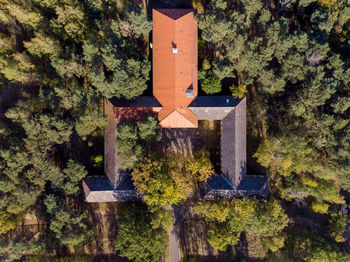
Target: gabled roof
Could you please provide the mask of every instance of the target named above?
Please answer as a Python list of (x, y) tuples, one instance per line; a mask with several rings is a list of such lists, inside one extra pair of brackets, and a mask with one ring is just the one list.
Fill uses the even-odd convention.
[(166, 116), (162, 121), (162, 127), (167, 128), (167, 127), (176, 128), (196, 128), (196, 125), (194, 124), (185, 117), (184, 114), (180, 114), (177, 110), (174, 111)]
[[(189, 111), (187, 108), (197, 95), (198, 86), (197, 83), (197, 33), (197, 24), (194, 19), (192, 10), (184, 9), (159, 9), (153, 11), (153, 91), (154, 95), (163, 108), (159, 113), (158, 118), (162, 127), (197, 127), (198, 124), (196, 115)], [(185, 92), (189, 87), (193, 88), (193, 97), (188, 97)], [(177, 116), (182, 114), (182, 118)], [(177, 121), (172, 124), (172, 120)], [(170, 114), (174, 114), (169, 118)]]

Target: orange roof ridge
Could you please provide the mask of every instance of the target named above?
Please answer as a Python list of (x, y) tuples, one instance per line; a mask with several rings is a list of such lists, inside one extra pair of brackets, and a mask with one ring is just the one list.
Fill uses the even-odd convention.
[[(197, 126), (197, 117), (187, 108), (197, 95), (198, 89), (197, 78), (198, 52), (197, 48), (198, 40), (197, 24), (193, 16), (193, 11), (190, 9), (153, 9), (153, 92), (155, 97), (163, 107), (158, 116), (160, 122), (172, 113), (176, 115), (175, 111), (183, 116), (182, 118), (178, 117), (173, 117), (173, 121), (184, 121), (183, 126), (189, 126), (188, 121)], [(186, 90), (190, 87), (194, 90), (186, 95)], [(181, 125), (174, 123), (174, 127)], [(168, 123), (168, 127), (171, 127), (171, 123)]]

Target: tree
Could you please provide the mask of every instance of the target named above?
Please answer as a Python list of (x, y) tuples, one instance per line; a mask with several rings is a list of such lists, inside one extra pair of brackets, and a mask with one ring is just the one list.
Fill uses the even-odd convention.
[(187, 163), (189, 171), (191, 171), (194, 176), (198, 176), (198, 180), (201, 182), (206, 182), (209, 177), (214, 174), (214, 170), (213, 165), (209, 157), (209, 152), (202, 150), (197, 152), (196, 152), (193, 157), (188, 159), (188, 163)]
[(232, 232), (225, 224), (215, 223), (216, 224), (211, 224), (208, 229), (208, 237), (207, 239), (209, 244), (215, 249), (221, 251), (226, 251), (228, 245), (234, 245), (238, 243), (240, 234), (242, 232)]
[(155, 229), (162, 228), (166, 230), (170, 230), (172, 228), (174, 221), (173, 213), (172, 210), (160, 209), (153, 213), (151, 223), (153, 229)]
[(289, 237), (288, 242), (289, 248), (291, 249), (294, 259), (302, 259), (309, 262), (326, 261), (346, 261), (344, 256), (334, 244), (320, 237), (316, 236), (312, 233), (304, 231), (296, 231)]
[(152, 215), (142, 207), (139, 207), (133, 204), (122, 210), (117, 217), (118, 221), (118, 234), (115, 243), (115, 247), (120, 256), (127, 258), (129, 260), (138, 262), (145, 261), (152, 261), (156, 262), (165, 255), (168, 247), (168, 236), (165, 230), (161, 227), (153, 228), (151, 224), (152, 219)]
[(34, 38), (27, 42), (24, 42), (24, 45), (27, 49), (30, 54), (35, 55), (39, 57), (41, 57), (45, 55), (52, 57), (53, 57), (57, 56), (60, 52), (60, 46), (58, 41), (48, 36), (41, 33), (36, 33)]
[(338, 212), (335, 212), (329, 211), (328, 214), (330, 217), (328, 228), (327, 228), (330, 235), (336, 242), (344, 242), (345, 240), (344, 236), (342, 235), (345, 233), (347, 225), (348, 217)]
[(35, 29), (38, 26), (42, 19), (42, 16), (36, 12), (34, 12), (30, 10), (28, 10), (28, 6), (27, 5), (25, 9), (23, 5), (24, 4), (17, 5), (19, 4), (16, 4), (12, 1), (7, 1), (3, 3), (0, 4), (5, 4), (5, 7), (9, 14), (15, 18), (22, 24), (27, 25)]
[(87, 242), (87, 241), (92, 235), (92, 231), (88, 227), (86, 222), (87, 216), (87, 212), (80, 212), (80, 210), (74, 210), (71, 208), (67, 208), (67, 203), (63, 200), (59, 199), (53, 195), (47, 195), (44, 201), (48, 213), (51, 219), (49, 227), (54, 234), (56, 239), (61, 247), (65, 245), (74, 247), (79, 246)]
[(221, 83), (220, 79), (219, 79), (215, 77), (206, 77), (201, 83), (202, 88), (205, 93), (208, 94), (212, 94), (219, 93), (221, 90)]
[(5, 234), (10, 231), (15, 229), (17, 227), (18, 223), (22, 221), (25, 215), (25, 214), (14, 215), (9, 213), (5, 211), (0, 211), (0, 235), (3, 234)]
[(66, 181), (63, 185), (63, 189), (67, 195), (77, 194), (79, 192), (80, 188), (79, 189), (80, 181), (87, 175), (87, 171), (86, 171), (84, 166), (78, 163), (77, 163), (70, 159), (67, 164), (67, 167), (62, 171), (65, 175)]
[(167, 164), (167, 159), (163, 158), (146, 158), (143, 162), (139, 163), (133, 171), (132, 176), (136, 189), (144, 195), (144, 199), (145, 203), (149, 206), (152, 211), (156, 210), (162, 207), (168, 207), (173, 204), (177, 204), (186, 197), (181, 195), (177, 186), (170, 176), (169, 171)]
[(88, 32), (88, 26), (89, 21), (85, 15), (85, 11), (82, 5), (79, 1), (70, 1), (63, 4), (57, 4), (54, 6), (57, 17), (57, 19), (51, 20), (51, 24), (53, 28), (58, 28), (62, 27), (68, 36), (72, 38), (76, 41), (79, 42), (83, 41), (86, 37), (86, 33)]
[(146, 158), (137, 164), (132, 173), (132, 177), (136, 189), (144, 195), (144, 200), (152, 212), (163, 207), (169, 207), (173, 204), (177, 204), (186, 199), (193, 193), (196, 184), (200, 181), (205, 181), (213, 172), (213, 168), (209, 158), (208, 152), (204, 151), (200, 151), (195, 153), (195, 157), (188, 156), (186, 157), (180, 154), (171, 154), (163, 156), (154, 154)]
[(237, 86), (234, 85), (230, 87), (231, 93), (232, 91), (232, 96), (236, 98), (240, 98), (240, 99), (244, 97), (247, 92), (247, 86), (242, 84), (241, 84)]
[(193, 209), (195, 213), (205, 217), (205, 218), (208, 222), (212, 222), (217, 220), (218, 222), (222, 222), (226, 221), (229, 215), (230, 211), (232, 207), (231, 204), (225, 201), (211, 202), (213, 201), (200, 201), (202, 202), (198, 202), (198, 203)]
[(126, 21), (130, 24), (131, 30), (134, 35), (138, 37), (142, 36), (147, 36), (152, 29), (152, 23), (145, 14), (146, 13), (137, 6), (133, 5), (130, 5), (126, 8), (125, 13)]
[(97, 110), (92, 110), (94, 111), (89, 111), (84, 115), (82, 115), (76, 123), (75, 128), (78, 135), (84, 138), (88, 135), (89, 135), (99, 127), (101, 127), (107, 124), (107, 120), (101, 112)]
[(209, 222), (208, 237), (208, 241), (213, 248), (223, 251), (227, 249), (227, 246), (237, 244), (241, 233), (245, 232), (262, 242), (264, 248), (268, 248), (275, 252), (284, 245), (284, 238), (280, 235), (282, 231), (288, 224), (288, 217), (277, 200), (271, 200), (265, 203), (250, 199), (245, 198), (243, 199), (235, 199), (230, 204), (222, 201), (212, 202), (201, 202), (194, 208), (194, 212), (204, 217)]
[(141, 140), (145, 141), (146, 144), (150, 144), (154, 141), (159, 141), (161, 138), (161, 134), (158, 126), (159, 124), (156, 118), (152, 116), (146, 116), (145, 118), (140, 121), (137, 122), (137, 127), (139, 132), (139, 136)]
[(262, 142), (259, 147), (257, 151), (254, 155), (257, 159), (260, 164), (280, 174), (285, 176), (289, 175), (293, 172), (297, 173), (306, 172), (311, 172), (314, 170), (315, 166), (314, 156), (315, 154), (312, 149), (308, 144), (308, 141), (303, 137), (299, 137), (295, 135), (289, 135), (278, 139), (276, 138), (272, 141), (267, 140)]
[(142, 120), (137, 122), (133, 120), (126, 120), (120, 124), (117, 128), (117, 138), (115, 144), (115, 149), (119, 152), (121, 156), (121, 160), (120, 167), (126, 169), (132, 169), (139, 160), (142, 160), (143, 156), (148, 152), (148, 148), (152, 143), (161, 140), (161, 135), (157, 119), (152, 116), (145, 116)]
[(322, 214), (326, 214), (328, 211), (329, 205), (323, 202), (313, 202), (312, 205), (312, 210), (315, 212)]
[[(84, 43), (83, 48), (84, 59), (87, 63), (89, 67), (88, 74), (92, 84), (103, 96), (110, 98), (114, 96), (121, 98), (132, 99), (142, 94), (147, 88), (147, 82), (150, 78), (151, 63), (145, 57), (145, 45), (140, 45), (139, 38), (148, 34), (151, 27), (151, 24), (144, 13), (140, 8), (133, 6), (128, 6), (125, 11), (124, 15), (126, 20), (123, 20), (119, 17), (115, 20), (104, 21), (103, 27), (98, 28), (96, 35), (92, 35), (90, 39)], [(148, 37), (143, 38), (148, 39)]]

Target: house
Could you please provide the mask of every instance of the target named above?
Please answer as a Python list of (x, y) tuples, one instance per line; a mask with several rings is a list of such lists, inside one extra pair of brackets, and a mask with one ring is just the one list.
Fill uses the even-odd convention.
[(197, 25), (191, 9), (159, 9), (153, 11), (153, 97), (147, 96), (138, 97), (132, 101), (127, 101), (115, 98), (105, 100), (105, 113), (108, 118), (108, 124), (105, 128), (105, 170), (106, 176), (96, 176), (88, 177), (83, 180), (83, 186), (86, 202), (134, 201), (142, 200), (142, 195), (135, 190), (129, 174), (118, 167), (118, 154), (114, 149), (114, 142), (116, 138), (116, 129), (118, 121), (127, 113), (134, 112), (136, 116), (141, 113), (157, 115), (161, 128), (198, 128), (198, 120), (219, 120), (221, 124), (221, 174), (213, 175), (207, 182), (200, 185), (201, 198), (211, 200), (220, 198), (229, 199), (245, 195), (254, 195), (260, 197), (266, 197), (269, 191), (267, 177), (246, 176), (246, 98), (238, 99), (231, 96), (198, 96), (198, 82), (197, 78), (198, 64), (198, 34)]

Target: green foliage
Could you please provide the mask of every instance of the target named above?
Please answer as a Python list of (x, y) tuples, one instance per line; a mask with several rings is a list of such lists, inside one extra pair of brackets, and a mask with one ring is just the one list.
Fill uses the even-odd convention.
[(346, 261), (344, 256), (334, 244), (322, 238), (316, 236), (311, 233), (304, 231), (297, 231), (292, 234), (288, 240), (288, 248), (293, 255), (294, 259), (300, 260), (301, 259), (305, 261), (311, 262), (326, 261), (332, 261), (337, 262)]
[(256, 200), (246, 199), (236, 199), (230, 203), (224, 202), (201, 202), (196, 206), (194, 208), (194, 212), (204, 217), (209, 222), (208, 237), (208, 241), (212, 246), (214, 248), (222, 251), (226, 250), (227, 246), (236, 244), (238, 242), (240, 234), (244, 231), (258, 238), (265, 246), (267, 248), (274, 252), (283, 247), (284, 241), (283, 236), (279, 235), (288, 224), (288, 216), (287, 216), (277, 200), (273, 200), (263, 203)]
[(63, 29), (65, 33), (75, 41), (78, 42), (85, 40), (88, 29), (89, 22), (84, 12), (83, 5), (77, 1), (71, 1), (67, 2), (63, 1), (62, 2), (51, 6), (55, 8), (55, 11), (58, 18), (51, 21), (51, 27), (59, 29)]
[[(147, 36), (152, 29), (152, 23), (145, 14), (143, 10), (137, 6), (131, 5), (126, 8), (125, 13), (126, 20), (129, 24), (130, 28), (130, 30), (135, 36), (139, 37), (143, 35), (143, 36)], [(128, 25), (124, 25), (125, 28)]]
[(139, 132), (139, 136), (141, 140), (145, 141), (146, 144), (150, 144), (154, 141), (159, 141), (161, 138), (161, 134), (158, 127), (158, 122), (156, 118), (151, 116), (148, 116), (143, 119), (142, 120), (137, 122), (137, 127)]
[(257, 151), (254, 155), (257, 159), (260, 164), (284, 176), (288, 176), (293, 172), (297, 173), (308, 172), (312, 172), (315, 167), (314, 154), (311, 147), (308, 145), (308, 141), (305, 138), (294, 135), (288, 135), (290, 136), (282, 137), (279, 139), (274, 139), (273, 141), (267, 140), (262, 142), (259, 147)]
[(329, 205), (323, 202), (313, 202), (312, 205), (312, 210), (315, 212), (322, 214), (326, 214), (328, 211)]
[(25, 214), (14, 215), (6, 212), (7, 211), (0, 211), (0, 235), (3, 234), (5, 234), (10, 231), (15, 229), (19, 223), (20, 222), (22, 221), (25, 215)]
[(23, 6), (22, 4), (18, 5), (12, 1), (7, 1), (4, 6), (8, 13), (22, 24), (27, 25), (33, 28), (36, 28), (41, 21), (42, 20), (42, 16), (36, 12), (31, 11), (29, 7), (27, 6)]
[(196, 152), (193, 157), (188, 159), (188, 169), (194, 176), (198, 176), (198, 180), (201, 182), (206, 182), (210, 176), (214, 174), (214, 168), (209, 156), (209, 152), (202, 150), (197, 152)]
[(157, 119), (151, 116), (146, 116), (140, 121), (126, 120), (119, 125), (117, 129), (117, 138), (115, 143), (115, 147), (117, 151), (121, 154), (121, 160), (120, 167), (126, 169), (132, 169), (138, 161), (142, 159), (144, 155), (148, 152), (148, 146), (154, 142), (161, 140), (161, 134), (159, 128)]
[(87, 255), (82, 255), (76, 254), (76, 255), (60, 257), (54, 257), (36, 256), (30, 256), (26, 257), (25, 262), (92, 262), (93, 260), (93, 258)]
[(207, 77), (201, 82), (202, 90), (207, 94), (212, 94), (219, 93), (221, 90), (221, 80), (216, 77)]
[(76, 123), (75, 129), (79, 136), (83, 137), (83, 138), (89, 135), (99, 127), (105, 126), (107, 124), (107, 120), (101, 112), (97, 110), (92, 110), (94, 111), (86, 111), (86, 113), (79, 118), (79, 119)]
[(153, 211), (162, 207), (169, 207), (173, 204), (178, 204), (183, 199), (188, 196), (182, 196), (177, 185), (176, 185), (174, 181), (169, 174), (168, 164), (167, 166), (168, 161), (166, 158), (154, 159), (146, 158), (144, 161), (138, 164), (132, 173), (132, 176), (136, 189), (144, 195), (144, 201), (150, 208)]
[(210, 70), (211, 66), (210, 62), (206, 59), (204, 61), (203, 59), (202, 65), (202, 69), (206, 71)]
[(219, 221), (217, 222), (222, 222), (226, 221), (230, 212), (232, 208), (230, 204), (228, 202), (224, 201), (213, 202), (209, 201), (200, 201), (193, 209), (195, 213), (205, 217), (205, 218), (208, 222)]
[(87, 170), (86, 172), (85, 167), (80, 164), (73, 161), (74, 160), (69, 160), (67, 164), (67, 167), (62, 171), (65, 175), (66, 179), (66, 181), (62, 187), (65, 192), (67, 195), (76, 194), (79, 192), (80, 181), (87, 175)]
[(37, 33), (34, 38), (27, 42), (24, 42), (24, 45), (30, 54), (35, 55), (39, 57), (41, 57), (45, 55), (52, 57), (56, 56), (59, 54), (60, 50), (60, 46), (58, 41), (50, 37), (40, 33)]
[(162, 228), (166, 230), (170, 230), (172, 228), (174, 221), (173, 212), (170, 210), (163, 209), (159, 209), (153, 213), (151, 223), (153, 229), (155, 229)]
[(6, 262), (11, 262), (15, 261), (19, 259), (24, 255), (28, 254), (31, 250), (31, 248), (30, 244), (26, 241), (13, 240), (9, 240), (5, 238), (1, 238), (3, 239), (0, 239), (0, 260)]
[(186, 157), (180, 154), (173, 154), (162, 156), (153, 154), (137, 164), (132, 173), (132, 179), (137, 190), (143, 194), (145, 203), (147, 204), (152, 212), (163, 207), (167, 208), (173, 204), (177, 204), (186, 199), (191, 195), (195, 188), (195, 184), (201, 181), (205, 181), (213, 172), (213, 168), (209, 158), (208, 152), (200, 151), (194, 154), (195, 157), (188, 156)]
[[(83, 48), (84, 59), (87, 63), (89, 68), (88, 72), (92, 85), (105, 97), (110, 98), (114, 96), (119, 97), (123, 97), (127, 99), (131, 99), (142, 94), (147, 87), (147, 82), (150, 78), (151, 65), (148, 59), (144, 59), (145, 52), (139, 42), (138, 38), (142, 36), (146, 37), (152, 26), (145, 14), (138, 6), (128, 6), (124, 12), (125, 21), (119, 17), (115, 20), (106, 21), (103, 27), (98, 28), (98, 33), (84, 43)], [(103, 28), (106, 28), (104, 33)]]
[(218, 223), (214, 223), (209, 225), (207, 239), (209, 244), (215, 249), (220, 251), (224, 251), (227, 249), (228, 245), (233, 245), (237, 244), (239, 240), (240, 232), (233, 232), (224, 224)]
[(245, 85), (239, 84), (241, 85), (236, 86), (234, 85), (230, 87), (231, 93), (232, 91), (232, 96), (236, 98), (243, 98), (247, 92), (247, 86)]
[(196, 12), (200, 14), (204, 12), (204, 7), (202, 3), (202, 0), (192, 0), (192, 7), (198, 11)]
[(168, 236), (165, 230), (161, 227), (153, 228), (151, 223), (152, 219), (152, 215), (144, 208), (133, 205), (123, 209), (118, 216), (118, 232), (115, 244), (116, 250), (120, 256), (124, 257), (132, 261), (152, 261), (156, 262), (165, 255), (168, 248)]
[(347, 216), (340, 214), (342, 213), (332, 212), (328, 212), (328, 213), (330, 217), (328, 228), (329, 233), (332, 238), (337, 242), (344, 242), (345, 240), (344, 236), (343, 235), (345, 232), (347, 226), (348, 220)]
[(75, 247), (87, 243), (88, 239), (92, 236), (92, 232), (87, 226), (86, 220), (87, 218), (87, 212), (81, 212), (78, 210), (67, 207), (65, 202), (59, 199), (53, 195), (47, 195), (44, 202), (47, 209), (47, 213), (50, 214), (51, 219), (49, 227), (54, 234), (60, 246), (64, 246), (65, 245)]

